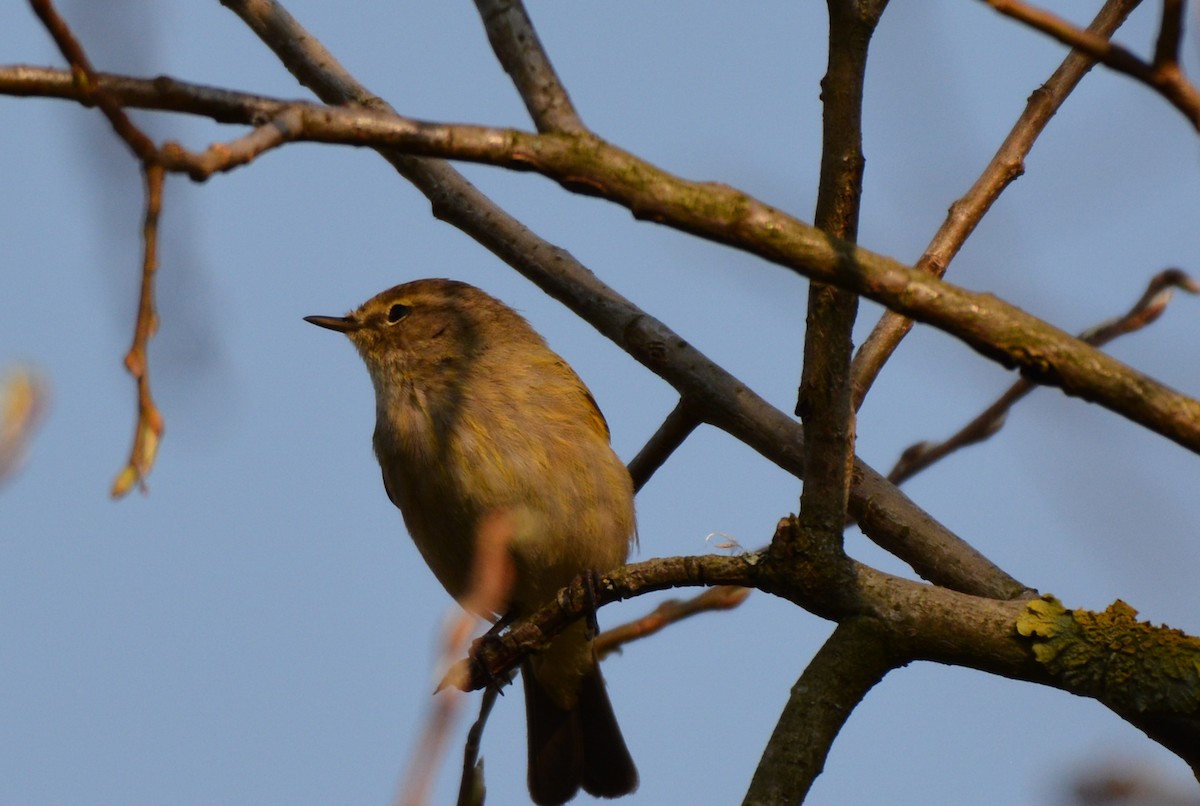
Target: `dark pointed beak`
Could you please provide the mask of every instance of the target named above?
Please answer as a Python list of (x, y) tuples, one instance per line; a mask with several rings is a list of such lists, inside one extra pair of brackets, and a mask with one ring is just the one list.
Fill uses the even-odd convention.
[(352, 332), (361, 328), (361, 323), (350, 317), (306, 316), (303, 320), (317, 326), (339, 332), (346, 333)]

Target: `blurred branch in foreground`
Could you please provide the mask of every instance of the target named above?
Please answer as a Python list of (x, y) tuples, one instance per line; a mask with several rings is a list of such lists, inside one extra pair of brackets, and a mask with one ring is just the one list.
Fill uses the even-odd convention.
[(48, 400), (48, 392), (44, 381), (29, 368), (17, 367), (9, 372), (0, 384), (0, 484), (6, 482), (20, 467), (27, 453), (29, 443), (44, 414)]

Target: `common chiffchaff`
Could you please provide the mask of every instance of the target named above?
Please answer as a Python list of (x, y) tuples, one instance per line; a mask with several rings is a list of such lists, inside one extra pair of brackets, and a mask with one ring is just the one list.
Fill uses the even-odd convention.
[[(311, 316), (306, 321), (347, 335), (363, 357), (375, 388), (377, 421), (373, 441), (388, 496), (398, 508), (419, 551), (441, 584), (462, 604), (471, 593), (477, 538), (485, 522), (505, 524), (512, 577), (507, 613), (518, 617), (532, 612), (581, 573), (608, 571), (624, 563), (635, 529), (632, 482), (626, 469), (610, 447), (608, 426), (584, 383), (517, 312), (475, 287), (446, 279), (425, 279), (402, 284), (373, 297), (345, 317)], [(583, 622), (578, 622), (523, 665), (529, 758), (528, 785), (535, 804), (563, 804), (581, 788), (596, 796), (617, 797), (635, 791), (639, 778), (618, 726)]]

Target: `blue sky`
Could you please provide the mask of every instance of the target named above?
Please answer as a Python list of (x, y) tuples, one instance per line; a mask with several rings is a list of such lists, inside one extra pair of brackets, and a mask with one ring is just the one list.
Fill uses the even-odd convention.
[[(151, 346), (151, 380), (168, 429), (148, 493), (113, 503), (107, 491), (129, 448), (134, 390), (120, 363), (133, 328), (141, 207), (138, 170), (97, 113), (52, 101), (0, 97), (0, 242), (5, 266), (0, 321), (0, 368), (27, 363), (48, 380), (52, 403), (24, 470), (0, 491), (0, 767), (5, 802), (17, 804), (390, 804), (431, 698), (438, 632), (453, 606), (424, 567), (383, 491), (369, 445), (374, 411), (368, 377), (349, 344), (302, 322), (304, 314), (340, 314), (385, 287), (422, 276), (449, 276), (477, 284), (521, 310), (588, 382), (611, 425), (618, 454), (630, 459), (676, 402), (672, 390), (462, 234), (430, 217), (428, 202), (367, 150), (296, 144), (203, 185), (169, 177), (163, 222), (159, 336)], [(815, 201), (825, 29), (823, 3), (566, 3), (532, 2), (530, 12), (585, 121), (603, 136), (683, 176), (732, 183), (809, 221)], [(1044, 389), (1020, 404), (997, 439), (954, 456), (905, 487), (914, 499), (1016, 577), (1077, 607), (1102, 608), (1120, 596), (1148, 619), (1200, 634), (1197, 457), (1098, 408)], [(1174, 264), (1200, 275), (1200, 140), (1178, 112), (1128, 80), (1095, 70), (1048, 128), (1025, 167), (950, 269), (955, 283), (996, 294), (1073, 332), (1127, 309), (1153, 273)], [(1186, 767), (1094, 702), (965, 670), (918, 663), (890, 675), (862, 704), (838, 739), (809, 803), (1057, 804), (1074, 775), (1106, 765), (1134, 764), (1184, 788)], [(877, 34), (866, 90), (866, 181), (860, 241), (909, 263), (921, 253), (950, 203), (970, 186), (1034, 90), (1063, 58), (1062, 48), (971, 2), (894, 3)], [(739, 802), (790, 686), (831, 629), (826, 622), (758, 593), (737, 611), (698, 618), (631, 647), (605, 665), (611, 693), (644, 781), (632, 804)], [(782, 409), (791, 411), (800, 367), (806, 283), (786, 269), (646, 223), (603, 201), (574, 197), (536, 176), (466, 165), (467, 176), (542, 236), (559, 245)], [(529, 127), (522, 104), (495, 60), (470, 3), (302, 3), (287, 6), (365, 84), (410, 117)], [(61, 7), (101, 69), (178, 78), (285, 97), (307, 97), (271, 54), (219, 3), (64, 0)], [(722, 433), (702, 428), (638, 496), (642, 558), (712, 551), (712, 532), (757, 548), (798, 501), (798, 483)], [(882, 471), (912, 442), (951, 434), (1005, 389), (1013, 377), (943, 334), (918, 327), (883, 374), (861, 412), (858, 454)], [(1197, 397), (1200, 300), (1179, 298), (1156, 325), (1109, 348), (1124, 361)], [(484, 747), (491, 804), (524, 802), (523, 712), (515, 692), (494, 713)], [(0, 63), (62, 64), (24, 2), (0, 6)], [(154, 135), (198, 147), (239, 133), (189, 118), (136, 114)], [(1147, 3), (1118, 38), (1145, 53), (1153, 41), (1157, 11)], [(638, 616), (658, 600), (651, 596), (601, 611), (604, 626)], [(889, 571), (905, 570), (852, 532), (850, 553)], [(453, 798), (457, 741), (433, 802)], [(879, 313), (863, 303), (859, 341)], [(1184, 52), (1197, 73), (1195, 35)]]

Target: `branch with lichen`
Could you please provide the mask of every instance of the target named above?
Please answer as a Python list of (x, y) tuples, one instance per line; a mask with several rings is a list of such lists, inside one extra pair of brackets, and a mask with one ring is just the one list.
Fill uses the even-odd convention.
[[(626, 566), (601, 577), (598, 585), (588, 586), (580, 580), (560, 592), (556, 599), (494, 638), (477, 643), (469, 661), (462, 662), (451, 677), (468, 689), (481, 688), (506, 674), (576, 619), (586, 616), (592, 608), (669, 588), (720, 585), (735, 585), (765, 591), (839, 623), (854, 619), (870, 619), (894, 666), (921, 659), (959, 665), (1096, 699), (1187, 762), (1200, 776), (1200, 675), (1192, 665), (1200, 659), (1200, 640), (1171, 629), (1136, 622), (1129, 607), (1119, 604), (1100, 614), (1066, 610), (1052, 598), (1005, 601), (973, 596), (896, 577), (855, 562), (850, 592), (829, 596), (823, 568), (815, 564), (776, 561), (765, 551), (730, 557), (714, 555), (655, 559)], [(796, 530), (795, 519), (784, 518), (779, 529)], [(802, 531), (793, 537), (803, 542), (810, 538)], [(1133, 656), (1146, 651), (1145, 661)]]

